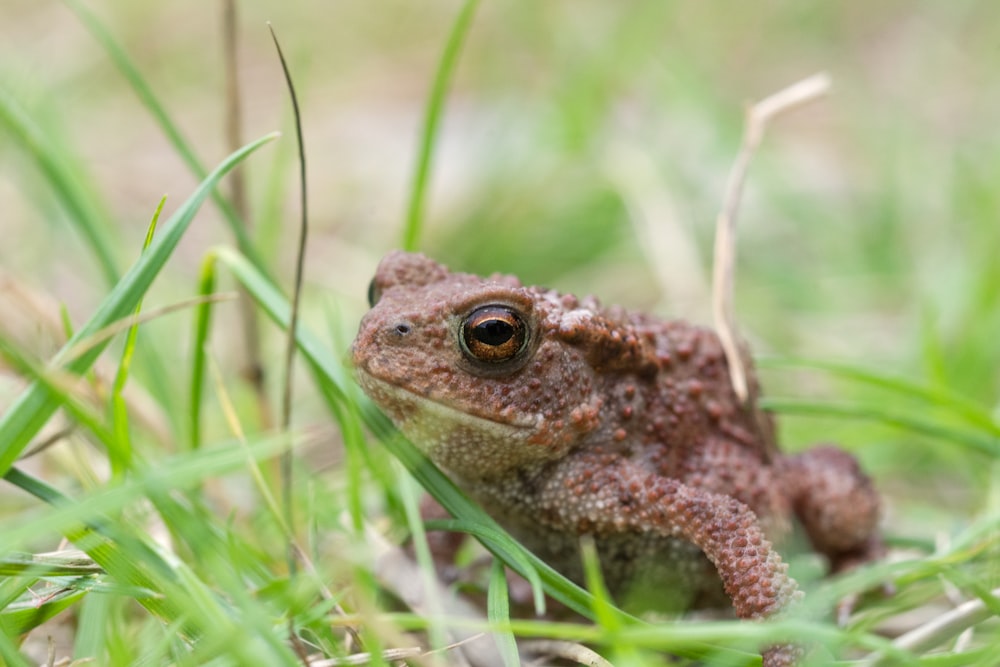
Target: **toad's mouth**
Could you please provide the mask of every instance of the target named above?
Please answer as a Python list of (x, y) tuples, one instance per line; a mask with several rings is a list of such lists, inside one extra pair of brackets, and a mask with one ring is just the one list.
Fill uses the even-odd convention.
[(520, 414), (516, 416), (484, 412), (481, 405), (471, 401), (460, 407), (429, 387), (426, 392), (415, 390), (403, 385), (380, 378), (361, 366), (356, 366), (355, 371), (356, 379), (364, 391), (400, 430), (409, 435), (418, 424), (421, 431), (431, 428), (455, 430), (467, 430), (489, 433), (502, 437), (523, 439), (528, 433), (537, 430), (543, 418), (541, 414)]

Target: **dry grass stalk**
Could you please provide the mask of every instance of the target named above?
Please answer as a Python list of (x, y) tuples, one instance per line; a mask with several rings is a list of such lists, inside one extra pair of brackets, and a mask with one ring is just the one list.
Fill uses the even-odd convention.
[(733, 389), (742, 402), (749, 398), (746, 373), (738, 347), (733, 306), (733, 298), (737, 216), (747, 172), (751, 160), (762, 140), (767, 123), (776, 116), (824, 95), (830, 88), (830, 78), (824, 73), (818, 73), (794, 84), (752, 105), (747, 111), (743, 142), (729, 175), (721, 209), (717, 219), (713, 269), (713, 314), (715, 325), (727, 358)]

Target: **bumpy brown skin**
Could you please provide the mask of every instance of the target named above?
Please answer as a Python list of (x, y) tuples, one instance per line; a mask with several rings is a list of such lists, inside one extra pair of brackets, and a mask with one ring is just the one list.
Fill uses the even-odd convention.
[[(579, 537), (586, 534), (595, 538), (607, 585), (619, 599), (671, 608), (719, 602), (719, 579), (739, 618), (763, 618), (782, 610), (799, 595), (771, 541), (786, 532), (791, 514), (798, 516), (815, 547), (838, 569), (874, 558), (880, 553), (878, 496), (851, 456), (829, 445), (789, 458), (777, 451), (770, 417), (755, 407), (744, 408), (731, 390), (726, 361), (715, 333), (680, 321), (665, 321), (519, 283), (513, 276), (478, 277), (453, 272), (421, 255), (394, 252), (381, 261), (372, 285), (374, 306), (364, 318), (352, 350), (360, 385), (405, 433), (506, 528), (555, 568), (580, 581)], [(525, 344), (485, 362), (463, 340), (463, 323), (483, 305), (497, 305), (524, 324)], [(795, 650), (780, 646), (765, 653), (765, 665), (791, 664)], [(754, 407), (759, 387), (747, 360)]]

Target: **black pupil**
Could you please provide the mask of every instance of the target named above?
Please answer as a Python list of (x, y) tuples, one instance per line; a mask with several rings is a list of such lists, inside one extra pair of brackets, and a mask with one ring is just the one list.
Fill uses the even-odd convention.
[(515, 334), (515, 328), (509, 323), (500, 319), (489, 319), (475, 325), (473, 329), (473, 334), (476, 340), (484, 344), (492, 346), (498, 346), (503, 344), (510, 340)]

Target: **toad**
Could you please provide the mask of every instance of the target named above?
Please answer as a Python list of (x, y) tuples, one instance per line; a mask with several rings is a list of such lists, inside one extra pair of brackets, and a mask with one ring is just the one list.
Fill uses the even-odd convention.
[[(786, 609), (800, 594), (772, 543), (786, 534), (793, 516), (799, 520), (813, 547), (838, 571), (877, 557), (883, 549), (878, 533), (879, 497), (851, 454), (826, 444), (796, 455), (783, 455), (777, 447), (771, 415), (757, 407), (759, 388), (747, 353), (743, 354), (750, 386), (750, 400), (740, 402), (731, 386), (726, 359), (715, 332), (678, 320), (665, 320), (542, 288), (524, 286), (513, 276), (480, 277), (454, 272), (424, 256), (395, 251), (382, 259), (371, 285), (370, 306), (352, 348), (359, 384), (400, 430), (517, 539), (571, 579), (581, 582), (580, 537), (592, 536), (609, 592), (627, 608), (679, 610), (691, 606), (716, 606), (729, 600), (739, 618), (760, 619)], [(765, 665), (772, 667), (793, 663), (796, 649), (784, 645), (765, 651)]]

